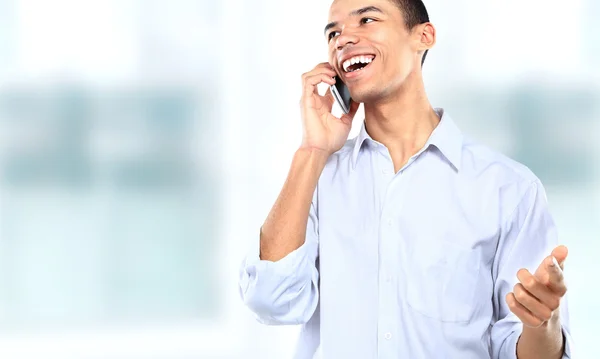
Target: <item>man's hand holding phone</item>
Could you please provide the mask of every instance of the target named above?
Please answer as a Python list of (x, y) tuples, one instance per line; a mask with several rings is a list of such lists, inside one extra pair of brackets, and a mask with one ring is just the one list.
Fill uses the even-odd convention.
[(316, 149), (324, 151), (329, 155), (341, 149), (346, 141), (350, 132), (353, 118), (359, 106), (357, 102), (351, 102), (349, 112), (338, 118), (331, 113), (333, 107), (334, 97), (329, 88), (324, 96), (319, 95), (317, 86), (321, 83), (325, 83), (331, 86), (337, 82), (334, 78), (337, 74), (330, 64), (326, 62), (318, 65), (312, 70), (302, 75), (303, 92), (300, 104), (303, 124), (303, 139), (301, 147), (306, 148)]

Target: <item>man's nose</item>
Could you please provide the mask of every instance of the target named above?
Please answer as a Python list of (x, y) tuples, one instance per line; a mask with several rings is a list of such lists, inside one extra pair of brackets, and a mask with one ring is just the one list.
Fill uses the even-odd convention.
[(337, 37), (336, 42), (336, 46), (338, 50), (341, 50), (346, 46), (350, 44), (355, 45), (359, 42), (359, 38), (351, 31), (345, 30)]

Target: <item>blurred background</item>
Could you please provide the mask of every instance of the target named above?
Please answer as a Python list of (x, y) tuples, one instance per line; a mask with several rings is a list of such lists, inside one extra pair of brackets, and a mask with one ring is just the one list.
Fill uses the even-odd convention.
[[(328, 58), (322, 31), (327, 19), (329, 0), (278, 1), (274, 0), (0, 0), (0, 358), (120, 359), (289, 358), (295, 344), (298, 327), (268, 327), (258, 324), (239, 299), (237, 285), (238, 268), (245, 254), (257, 247), (259, 228), (279, 192), (302, 134), (299, 113), (300, 75)], [(562, 240), (571, 250), (566, 265), (575, 348), (578, 358), (599, 358), (598, 263), (600, 256), (600, 43), (600, 2), (593, 0), (511, 0), (507, 1), (425, 0), (438, 33), (437, 47), (429, 53), (423, 72), (433, 106), (445, 108), (466, 134), (528, 165), (544, 182)], [(362, 117), (358, 113), (351, 136), (356, 136)]]

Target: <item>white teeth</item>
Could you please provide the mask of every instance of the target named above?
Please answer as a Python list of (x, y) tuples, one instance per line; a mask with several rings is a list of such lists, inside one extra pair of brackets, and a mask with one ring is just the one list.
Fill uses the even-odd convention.
[(343, 64), (343, 68), (346, 73), (348, 71), (348, 67), (351, 66), (351, 62), (350, 60), (346, 60)]
[(342, 65), (344, 71), (348, 73), (348, 68), (353, 65), (359, 63), (368, 64), (372, 62), (373, 58), (369, 56), (356, 56), (354, 57), (346, 60)]

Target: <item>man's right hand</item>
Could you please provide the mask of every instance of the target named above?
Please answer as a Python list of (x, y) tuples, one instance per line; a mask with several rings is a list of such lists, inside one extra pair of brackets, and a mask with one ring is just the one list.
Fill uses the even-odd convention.
[(303, 139), (301, 147), (325, 151), (328, 156), (342, 148), (348, 137), (351, 127), (353, 118), (359, 106), (357, 102), (352, 102), (349, 113), (344, 115), (340, 118), (334, 116), (331, 112), (334, 101), (330, 88), (323, 97), (318, 94), (317, 84), (324, 83), (331, 85), (335, 84), (335, 80), (336, 72), (329, 63), (325, 62), (318, 65), (312, 70), (302, 75), (303, 93), (300, 104), (303, 124)]

